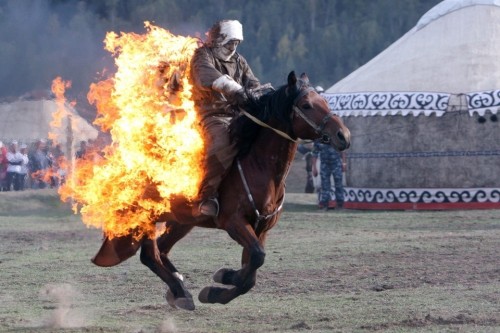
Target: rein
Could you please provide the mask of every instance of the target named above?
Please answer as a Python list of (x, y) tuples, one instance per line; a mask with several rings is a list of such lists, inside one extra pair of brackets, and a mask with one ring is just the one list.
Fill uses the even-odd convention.
[(284, 194), (279, 206), (270, 214), (264, 215), (261, 214), (257, 208), (245, 176), (239, 159), (237, 159), (237, 166), (248, 198), (251, 204), (256, 215), (256, 220), (254, 226), (254, 230), (257, 230), (258, 227), (260, 222), (269, 219), (277, 214), (283, 207), (284, 202), (285, 198), (285, 194)]
[(270, 129), (279, 135), (293, 142), (297, 142), (299, 141), (292, 138), (287, 134), (284, 132), (274, 128), (268, 125), (252, 115), (246, 111), (242, 110), (241, 109), (241, 113), (259, 125), (266, 128)]

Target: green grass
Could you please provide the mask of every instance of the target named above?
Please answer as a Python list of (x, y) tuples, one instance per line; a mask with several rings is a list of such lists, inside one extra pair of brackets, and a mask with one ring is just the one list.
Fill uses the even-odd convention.
[(164, 299), (164, 284), (135, 257), (116, 267), (100, 269), (89, 261), (101, 244), (100, 230), (87, 228), (51, 190), (0, 194), (0, 332), (306, 332), (500, 332), (500, 211), (398, 212), (318, 211), (314, 204), (314, 195), (288, 194), (284, 213), (279, 224), (270, 233), (266, 247), (266, 262), (259, 271), (257, 285), (248, 293), (225, 305), (208, 305), (197, 302), (197, 294), (205, 286), (211, 284), (211, 275), (220, 267), (238, 267), (242, 249), (221, 230), (196, 229), (173, 249), (172, 260), (187, 279), (186, 284), (195, 298), (197, 309), (193, 312), (171, 309)]

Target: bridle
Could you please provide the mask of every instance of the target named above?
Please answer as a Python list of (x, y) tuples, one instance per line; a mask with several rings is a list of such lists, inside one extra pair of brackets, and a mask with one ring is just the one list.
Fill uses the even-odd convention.
[[(320, 142), (326, 144), (331, 144), (331, 138), (329, 134), (323, 131), (325, 128), (328, 122), (335, 114), (332, 110), (324, 117), (319, 125), (317, 124), (304, 113), (297, 105), (298, 101), (310, 92), (316, 90), (312, 87), (308, 87), (304, 89), (300, 88), (301, 89), (299, 93), (295, 98), (292, 105), (292, 110), (310, 126), (320, 137)], [(282, 131), (272, 127), (250, 114), (242, 109), (241, 113), (253, 121), (261, 126), (272, 130), (279, 135), (293, 142), (298, 142), (298, 140), (293, 138), (289, 135)]]
[(320, 139), (321, 143), (327, 144), (331, 144), (331, 138), (329, 134), (324, 131), (325, 128), (328, 122), (335, 114), (332, 110), (324, 117), (319, 125), (310, 119), (297, 105), (299, 100), (310, 92), (316, 90), (311, 87), (307, 87), (299, 92), (298, 96), (294, 99), (292, 108), (294, 112), (308, 124), (314, 130), (316, 134), (320, 135)]

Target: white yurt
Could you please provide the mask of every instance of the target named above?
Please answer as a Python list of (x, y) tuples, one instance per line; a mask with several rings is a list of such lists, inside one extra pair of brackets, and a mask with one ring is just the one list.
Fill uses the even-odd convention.
[[(76, 149), (81, 141), (95, 140), (98, 134), (97, 130), (76, 112), (72, 106), (66, 103), (60, 108), (55, 100), (43, 100), (20, 100), (8, 103), (0, 103), (0, 139), (5, 144), (14, 139), (23, 143), (29, 144), (41, 139), (50, 139), (60, 144), (64, 151), (68, 154)], [(60, 115), (60, 121), (55, 121), (58, 115)]]
[(333, 110), (339, 114), (352, 132), (352, 145), (347, 153), (348, 163), (346, 174), (346, 208), (365, 209), (479, 209), (500, 208), (500, 123), (497, 116), (500, 108), (500, 0), (445, 0), (433, 8), (422, 17), (415, 27), (373, 59), (325, 91), (324, 95)]

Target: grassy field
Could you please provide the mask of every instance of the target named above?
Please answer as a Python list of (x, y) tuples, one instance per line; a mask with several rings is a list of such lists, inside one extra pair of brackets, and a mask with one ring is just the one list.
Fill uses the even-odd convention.
[(206, 305), (197, 301), (196, 296), (203, 287), (212, 283), (211, 276), (220, 267), (239, 267), (241, 249), (223, 231), (196, 229), (175, 247), (172, 254), (173, 261), (187, 280), (186, 284), (195, 297), (196, 311), (190, 312), (170, 308), (164, 300), (164, 284), (135, 257), (116, 267), (100, 269), (89, 261), (101, 244), (100, 230), (88, 229), (51, 190), (0, 194), (0, 332), (13, 332), (248, 332), (500, 332), (500, 211), (396, 212), (318, 211), (314, 204), (314, 195), (288, 194), (284, 216), (268, 238), (266, 262), (259, 272), (256, 287), (227, 305)]

